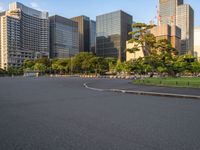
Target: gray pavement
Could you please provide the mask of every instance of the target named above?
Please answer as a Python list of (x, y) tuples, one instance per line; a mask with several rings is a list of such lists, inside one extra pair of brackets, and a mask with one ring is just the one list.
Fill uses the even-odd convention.
[(94, 91), (84, 88), (83, 83), (93, 83), (103, 86), (106, 81), (111, 86), (120, 84), (125, 84), (122, 80), (114, 81), (110, 81), (103, 79), (58, 78), (45, 78), (0, 78), (0, 150), (199, 150), (200, 148), (200, 102), (199, 100), (146, 96), (142, 96), (136, 95)]

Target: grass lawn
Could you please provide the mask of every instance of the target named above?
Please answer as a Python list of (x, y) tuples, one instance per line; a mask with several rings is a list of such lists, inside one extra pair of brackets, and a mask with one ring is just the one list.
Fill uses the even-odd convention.
[(199, 88), (200, 88), (200, 77), (190, 77), (186, 78), (184, 77), (182, 78), (148, 78), (136, 80), (135, 80), (132, 82), (136, 84), (151, 85), (164, 86), (181, 87)]

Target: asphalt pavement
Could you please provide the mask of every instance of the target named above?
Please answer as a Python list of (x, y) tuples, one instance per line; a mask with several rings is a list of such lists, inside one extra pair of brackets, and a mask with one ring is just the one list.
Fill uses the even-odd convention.
[(34, 78), (25, 78), (21, 77), (13, 78), (0, 78), (0, 150), (200, 150), (200, 100), (147, 96), (127, 94), (95, 91), (87, 89), (82, 85), (89, 82), (91, 85), (108, 88), (113, 86), (117, 88), (121, 85), (127, 85), (127, 81), (118, 80), (96, 79), (66, 78), (50, 78), (46, 77)]

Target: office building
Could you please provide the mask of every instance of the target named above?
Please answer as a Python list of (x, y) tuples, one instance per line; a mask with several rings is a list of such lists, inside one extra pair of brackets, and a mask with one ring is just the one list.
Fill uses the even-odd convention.
[(164, 39), (168, 40), (171, 43), (173, 47), (180, 51), (181, 49), (181, 29), (178, 27), (173, 25), (173, 27), (171, 24), (171, 26), (167, 24), (163, 24), (163, 25), (156, 26), (151, 29), (150, 32), (155, 36), (157, 41), (160, 40)]
[(73, 56), (79, 52), (79, 38), (78, 27), (78, 23), (69, 19), (56, 15), (49, 18), (50, 22), (50, 54), (51, 58), (67, 58)]
[(1, 67), (1, 16), (4, 16), (5, 14), (5, 12), (0, 12), (0, 69)]
[(200, 27), (195, 27), (194, 32), (194, 52), (195, 58), (196, 56), (199, 60), (200, 58)]
[(70, 18), (74, 21), (78, 23), (79, 39), (79, 52), (90, 52), (90, 18), (85, 16), (77, 16), (79, 17)]
[(185, 54), (190, 53), (188, 54), (193, 54), (194, 50), (194, 12), (192, 8), (188, 4), (184, 4), (177, 7), (177, 17), (176, 15), (177, 25), (180, 29), (181, 27), (181, 34), (182, 32), (181, 41), (181, 54)]
[(1, 18), (1, 68), (4, 69), (8, 69), (8, 67), (20, 67), (26, 59), (32, 59), (40, 57), (49, 57), (49, 30), (48, 13), (46, 12), (37, 11), (37, 10), (27, 7), (20, 3), (16, 2), (9, 4), (9, 10), (5, 12), (5, 13)]
[(159, 21), (159, 25), (163, 24), (176, 25), (176, 10), (178, 6), (183, 4), (183, 0), (159, 0), (159, 12), (158, 17)]
[(96, 52), (96, 48), (95, 50), (96, 46), (96, 22), (92, 20), (90, 20), (90, 52), (94, 53), (95, 55)]
[(183, 0), (159, 0), (159, 8), (158, 21), (158, 25), (165, 25), (167, 24), (173, 27), (174, 26), (176, 26), (180, 28), (181, 30), (181, 45), (180, 54), (185, 54), (189, 53), (193, 54), (193, 49), (194, 39), (193, 41), (194, 34), (193, 36), (194, 30), (194, 12), (190, 5), (186, 4), (185, 5)]
[(114, 57), (119, 59), (120, 60), (126, 60), (126, 41), (130, 39), (131, 39), (132, 36), (127, 34), (132, 31), (132, 16), (128, 14), (123, 11), (119, 10), (120, 11), (117, 11), (102, 15), (96, 17), (97, 28), (96, 47), (96, 52), (98, 56), (107, 57)]

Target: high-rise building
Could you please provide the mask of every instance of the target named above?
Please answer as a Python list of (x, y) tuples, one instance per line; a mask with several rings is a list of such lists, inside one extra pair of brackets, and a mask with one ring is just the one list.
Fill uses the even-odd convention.
[(79, 38), (78, 27), (78, 23), (72, 20), (56, 15), (49, 18), (50, 22), (50, 54), (51, 58), (67, 58), (73, 56), (79, 52)]
[(184, 4), (184, 1), (182, 0), (159, 0), (159, 8), (158, 21), (159, 25), (165, 25), (167, 24), (171, 26), (178, 26), (181, 30), (181, 47), (180, 54), (193, 53), (193, 47), (194, 39), (193, 41), (194, 25), (194, 12), (192, 8), (188, 4)]
[(181, 48), (181, 29), (178, 27), (173, 25), (173, 27), (171, 24), (171, 26), (167, 24), (163, 24), (163, 25), (156, 26), (151, 29), (150, 32), (155, 36), (157, 41), (160, 40), (165, 39), (169, 41), (172, 45), (172, 46), (178, 50), (182, 49)]
[(1, 67), (1, 16), (4, 16), (5, 14), (5, 12), (0, 12), (0, 69)]
[(49, 57), (49, 30), (48, 13), (46, 12), (37, 11), (37, 10), (27, 7), (20, 3), (16, 2), (9, 4), (9, 10), (5, 12), (5, 13), (1, 18), (1, 68), (4, 69), (8, 69), (8, 67), (20, 67), (24, 61), (24, 60), (28, 59), (32, 59), (40, 57)]
[(117, 11), (102, 15), (96, 17), (97, 28), (96, 47), (96, 52), (98, 56), (107, 57), (113, 57), (117, 58), (121, 60), (125, 60), (126, 58), (126, 41), (130, 39), (131, 39), (131, 35), (128, 35), (128, 33), (132, 31), (132, 16), (128, 14), (123, 11), (119, 10), (120, 11)]
[(192, 8), (187, 4), (183, 4), (185, 5), (179, 5), (177, 8), (176, 19), (177, 25), (180, 29), (181, 27), (181, 50), (180, 54), (186, 54), (188, 53), (193, 54), (194, 52), (194, 12)]
[(78, 23), (79, 39), (79, 52), (89, 52), (90, 50), (90, 18), (85, 16), (79, 16), (77, 17), (71, 18), (72, 20), (77, 22)]
[(163, 24), (176, 25), (176, 12), (177, 6), (178, 6), (183, 4), (183, 0), (159, 0), (159, 15), (158, 13), (159, 17), (159, 24)]
[(194, 55), (199, 58), (197, 59), (200, 59), (200, 27), (195, 27), (194, 32)]
[(96, 45), (96, 22), (92, 20), (90, 20), (90, 52), (95, 53), (96, 53), (95, 47)]

